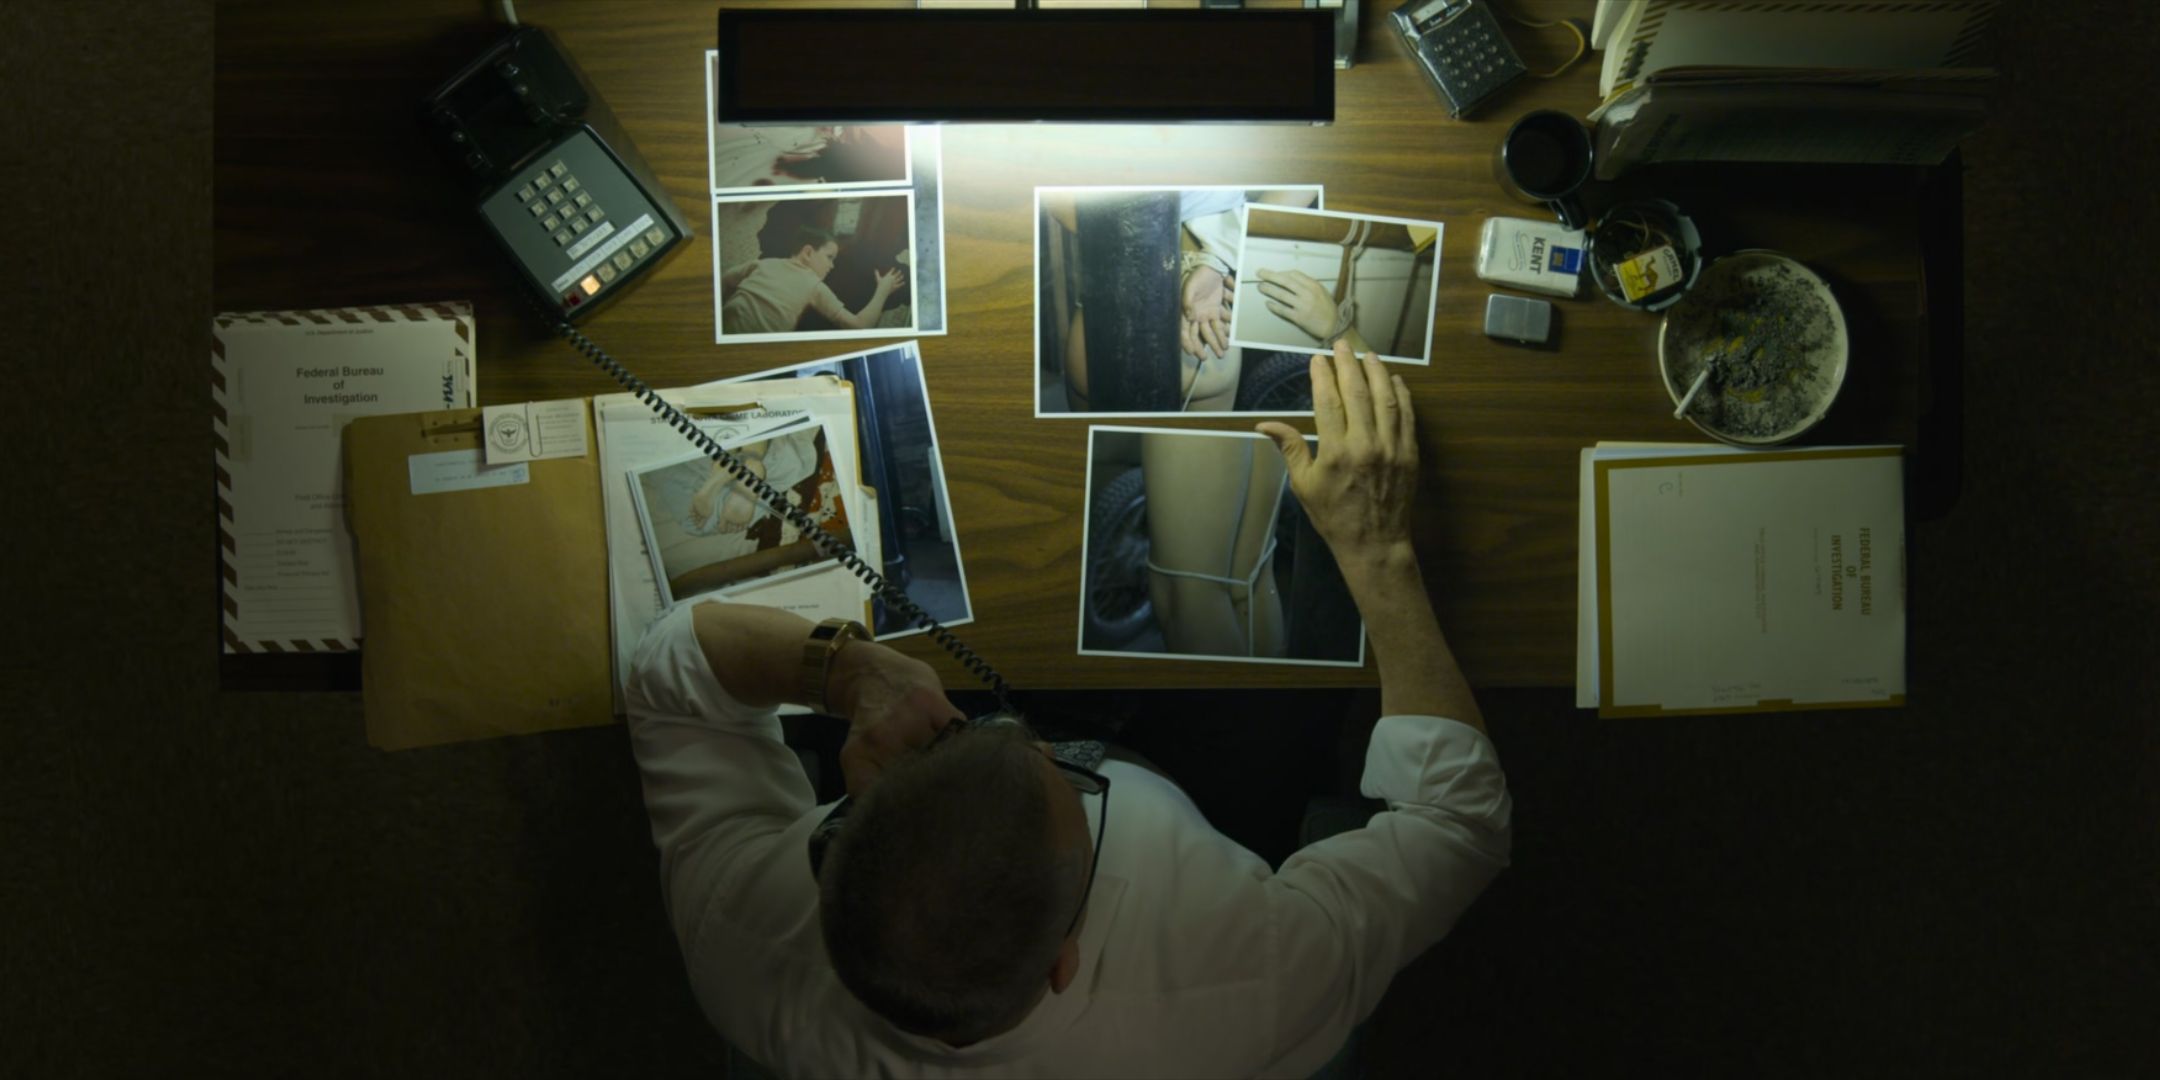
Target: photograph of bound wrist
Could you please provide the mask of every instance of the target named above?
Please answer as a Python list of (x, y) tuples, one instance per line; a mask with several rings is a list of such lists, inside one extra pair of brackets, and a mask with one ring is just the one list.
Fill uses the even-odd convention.
[(1307, 354), (1327, 352), (1340, 340), (1355, 354), (1377, 353), (1383, 361), (1428, 364), (1437, 295), (1437, 260), (1441, 223), (1296, 208), (1248, 207), (1239, 264), (1243, 270), (1232, 309), (1231, 344), (1245, 348), (1286, 350)]
[(1242, 349), (1230, 342), (1231, 314), (1239, 286), (1238, 260), (1245, 208), (1256, 205), (1319, 206), (1324, 193), (1317, 185), (1283, 185), (1260, 188), (1226, 186), (1037, 188), (1037, 416), (1141, 416), (1201, 413), (1298, 414), (1310, 411), (1303, 358), (1279, 351)]

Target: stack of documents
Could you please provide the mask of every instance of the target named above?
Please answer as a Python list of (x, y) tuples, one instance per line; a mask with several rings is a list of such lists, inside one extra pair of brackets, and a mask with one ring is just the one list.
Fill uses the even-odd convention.
[[(362, 418), (344, 430), (350, 522), (359, 554), (361, 601), (370, 625), (361, 671), (370, 744), (391, 749), (609, 723), (620, 711), (628, 663), (645, 628), (671, 604), (710, 594), (797, 611), (809, 618), (867, 618), (869, 588), (806, 541), (791, 521), (752, 496), (634, 396), (622, 394), (593, 399)], [(762, 383), (701, 386), (662, 394), (812, 518), (879, 565), (879, 531), (850, 523), (876, 521), (874, 494), (859, 478), (859, 437), (850, 383), (827, 376)]]
[[(793, 525), (728, 475), (635, 396), (621, 393), (593, 400), (599, 436), (618, 706), (634, 649), (647, 624), (675, 603), (708, 595), (794, 611), (815, 622), (834, 616), (867, 622), (871, 590), (842, 565), (819, 555)], [(873, 492), (862, 483), (853, 386), (826, 376), (773, 383), (716, 384), (662, 394), (670, 403), (692, 415), (702, 430), (849, 545), (872, 567), (882, 565)]]
[(1729, 447), (1602, 444), (1581, 454), (1577, 703), (1609, 717), (1902, 705), (1905, 691), (1905, 567), (1902, 459), (1898, 446), (1753, 451)]
[(1597, 175), (1607, 180), (1636, 165), (1678, 161), (1727, 161), (1934, 164), (1981, 124), (1998, 75), (1985, 61), (1994, 0), (1888, 0), (1867, 4), (1814, 0), (1761, 4), (1682, 3), (1677, 0), (1612, 0), (1599, 6), (1597, 31), (1605, 37), (1597, 125)]

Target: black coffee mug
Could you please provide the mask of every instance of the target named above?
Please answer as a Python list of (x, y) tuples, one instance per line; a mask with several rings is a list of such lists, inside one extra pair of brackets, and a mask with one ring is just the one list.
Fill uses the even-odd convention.
[(1574, 116), (1555, 110), (1540, 110), (1526, 114), (1511, 125), (1495, 153), (1495, 175), (1503, 188), (1516, 197), (1549, 205), (1566, 228), (1581, 229), (1589, 220), (1576, 194), (1593, 172), (1593, 143), (1589, 131)]

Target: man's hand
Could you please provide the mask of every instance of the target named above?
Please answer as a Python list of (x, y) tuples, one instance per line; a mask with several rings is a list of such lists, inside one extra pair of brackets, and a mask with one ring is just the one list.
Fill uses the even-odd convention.
[(1258, 288), (1269, 310), (1324, 343), (1334, 334), (1340, 311), (1327, 287), (1300, 270), (1274, 271), (1263, 269), (1257, 272), (1261, 282)]
[(1285, 460), (1292, 490), (1332, 552), (1364, 620), (1380, 673), (1383, 714), (1440, 715), (1483, 729), (1482, 715), (1439, 627), (1419, 568), (1409, 529), (1410, 506), (1418, 481), (1418, 448), (1410, 395), (1403, 378), (1390, 373), (1373, 353), (1355, 360), (1347, 343), (1338, 342), (1332, 359), (1315, 355), (1311, 367), (1315, 423), (1321, 441), (1315, 454), (1293, 428), (1278, 422), (1261, 422), (1256, 429), (1275, 441)]
[(1278, 422), (1263, 422), (1255, 429), (1275, 441), (1285, 460), (1292, 491), (1346, 573), (1377, 559), (1413, 558), (1409, 525), (1410, 503), (1418, 482), (1418, 446), (1408, 388), (1400, 376), (1390, 374), (1374, 353), (1356, 360), (1346, 343), (1337, 342), (1333, 358), (1317, 355), (1310, 362), (1315, 422), (1320, 441), (1317, 455), (1293, 428)]
[(1181, 291), (1180, 344), (1185, 353), (1207, 359), (1219, 359), (1227, 353), (1231, 311), (1230, 306), (1235, 287), (1234, 278), (1229, 279), (1212, 267), (1200, 266), (1186, 280)]
[(827, 703), (850, 721), (850, 730), (839, 756), (848, 793), (860, 797), (893, 761), (928, 744), (948, 724), (964, 716), (945, 696), (939, 679), (930, 665), (879, 644), (858, 641), (841, 648), (828, 675)]

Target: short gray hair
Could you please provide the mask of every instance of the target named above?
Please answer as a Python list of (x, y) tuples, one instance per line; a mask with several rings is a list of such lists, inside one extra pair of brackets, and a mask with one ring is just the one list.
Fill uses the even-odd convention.
[(1086, 882), (1083, 853), (1053, 843), (1051, 807), (1032, 733), (1020, 725), (1004, 724), (955, 732), (932, 752), (909, 755), (888, 768), (848, 814), (826, 853), (820, 877), (821, 927), (828, 954), (841, 981), (865, 1004), (903, 1030), (959, 1044), (978, 1041), (1015, 1024), (1043, 987)]

